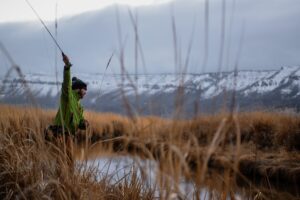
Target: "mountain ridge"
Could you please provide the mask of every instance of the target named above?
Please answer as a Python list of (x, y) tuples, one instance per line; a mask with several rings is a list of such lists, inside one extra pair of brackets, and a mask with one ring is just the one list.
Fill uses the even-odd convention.
[[(188, 117), (195, 111), (193, 107), (195, 103), (204, 106), (203, 112), (211, 112), (215, 110), (219, 110), (222, 106), (227, 108), (234, 93), (237, 100), (237, 107), (242, 110), (248, 110), (258, 106), (265, 108), (287, 108), (300, 109), (300, 66), (283, 67), (278, 70), (240, 70), (236, 75), (234, 71), (230, 72), (195, 74), (186, 74), (183, 76), (176, 74), (139, 74), (136, 78), (134, 73), (123, 76), (119, 74), (77, 74), (73, 74), (88, 83), (88, 93), (83, 103), (87, 108), (100, 111), (124, 113), (123, 102), (125, 97), (130, 104), (133, 110), (140, 110), (139, 108), (143, 106), (144, 114), (149, 114), (153, 112), (160, 115), (160, 109), (164, 110), (163, 116), (169, 116), (175, 109), (178, 96), (181, 90), (183, 102), (182, 107)], [(25, 74), (25, 79), (33, 94), (42, 107), (46, 107), (55, 108), (59, 99), (62, 77), (58, 75), (58, 81), (54, 75), (42, 74), (34, 74)], [(26, 95), (21, 78), (9, 78), (4, 81), (2, 77), (2, 85), (4, 89), (1, 93), (0, 101), (5, 103), (22, 104), (27, 104)], [(155, 108), (158, 110), (149, 112)], [(136, 102), (137, 98), (141, 102)], [(223, 100), (226, 96), (227, 100)], [(214, 101), (218, 103), (211, 103)]]

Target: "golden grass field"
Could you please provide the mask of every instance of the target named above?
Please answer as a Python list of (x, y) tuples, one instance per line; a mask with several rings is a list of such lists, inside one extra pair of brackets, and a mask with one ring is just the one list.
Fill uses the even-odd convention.
[[(294, 113), (272, 112), (224, 113), (202, 116), (188, 120), (162, 119), (154, 116), (129, 118), (111, 113), (97, 113), (86, 111), (84, 116), (89, 122), (90, 126), (87, 131), (79, 132), (76, 139), (78, 148), (83, 146), (86, 150), (84, 157), (75, 147), (75, 160), (86, 159), (99, 156), (103, 153), (114, 155), (137, 155), (142, 158), (156, 160), (161, 174), (167, 174), (178, 183), (182, 177), (193, 182), (195, 188), (194, 193), (194, 199), (199, 199), (199, 191), (204, 187), (211, 191), (218, 191), (216, 195), (211, 195), (206, 199), (236, 199), (237, 192), (247, 199), (295, 199), (300, 198), (300, 116)], [(143, 181), (132, 174), (132, 178), (114, 185), (109, 184), (107, 180), (96, 180), (97, 169), (91, 169), (84, 165), (80, 166), (80, 172), (71, 169), (65, 151), (50, 142), (44, 142), (44, 131), (55, 116), (55, 111), (4, 105), (0, 105), (1, 114), (0, 119), (0, 199), (168, 199), (174, 199), (171, 194), (178, 193), (163, 176), (158, 175), (158, 185), (166, 192), (157, 194), (153, 189), (144, 185)], [(184, 196), (176, 199), (187, 199)]]

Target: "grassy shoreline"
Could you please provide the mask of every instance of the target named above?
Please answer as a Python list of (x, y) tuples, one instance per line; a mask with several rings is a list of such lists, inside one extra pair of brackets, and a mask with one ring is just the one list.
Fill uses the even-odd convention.
[[(86, 112), (85, 117), (90, 123), (89, 129), (85, 132), (78, 133), (77, 141), (87, 149), (87, 156), (97, 155), (100, 150), (119, 154), (132, 154), (157, 161), (161, 172), (167, 173), (177, 181), (183, 176), (192, 179), (197, 187), (203, 187), (205, 177), (212, 170), (220, 171), (224, 178), (226, 173), (232, 177), (241, 178), (249, 184), (253, 181), (266, 181), (275, 188), (281, 185), (289, 185), (291, 189), (290, 194), (299, 195), (300, 169), (300, 117), (296, 114), (263, 112), (240, 113), (236, 115), (222, 114), (207, 116), (201, 116), (195, 119), (182, 121), (166, 119), (155, 117), (140, 117), (132, 119), (109, 113), (103, 114), (90, 112)], [(63, 153), (57, 149), (50, 148), (43, 140), (43, 131), (51, 123), (56, 111), (0, 105), (1, 113), (0, 119), (1, 146), (0, 165), (3, 172), (0, 178), (2, 187), (0, 197), (5, 198), (14, 197), (38, 199), (41, 194), (56, 199), (85, 199), (87, 195), (92, 195), (94, 199), (154, 199), (154, 191), (150, 188), (143, 187), (143, 183), (138, 180), (121, 184), (113, 187), (104, 181), (97, 182), (93, 181), (96, 173), (86, 170), (86, 174), (80, 175), (70, 172)], [(227, 185), (233, 185), (232, 180), (223, 178)], [(168, 183), (161, 181), (161, 188), (168, 188)], [(255, 188), (250, 195), (256, 195), (261, 189)], [(230, 188), (224, 187), (223, 193), (230, 194)], [(46, 180), (47, 184), (41, 188), (41, 184)], [(126, 186), (126, 194), (122, 189)], [(164, 199), (168, 198), (168, 192)], [(267, 200), (268, 195), (264, 194)]]

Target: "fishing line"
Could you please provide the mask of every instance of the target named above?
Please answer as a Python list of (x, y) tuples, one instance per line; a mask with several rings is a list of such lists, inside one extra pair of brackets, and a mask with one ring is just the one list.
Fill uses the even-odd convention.
[[(42, 24), (51, 37), (54, 42), (59, 49), (62, 53), (63, 54), (64, 54), (62, 49), (55, 38), (50, 31), (44, 22), (28, 0), (25, 0), (28, 5), (35, 14), (36, 16)], [(109, 66), (111, 61), (114, 54), (113, 52), (109, 59), (108, 63), (107, 63), (105, 71), (100, 85), (100, 92), (101, 90), (102, 85), (104, 78), (105, 74)], [(55, 25), (56, 31), (57, 31), (57, 20), (56, 18)], [(56, 36), (57, 36), (57, 32), (56, 32)], [(57, 7), (55, 8), (57, 9)], [(55, 11), (57, 12), (57, 10)]]
[(37, 12), (33, 7), (28, 0), (25, 0), (28, 5), (32, 10), (34, 12), (36, 16), (42, 24), (49, 34), (54, 42), (55, 42), (56, 46), (59, 48), (62, 53), (63, 53), (63, 50), (62, 49), (55, 38), (54, 37), (46, 25)]

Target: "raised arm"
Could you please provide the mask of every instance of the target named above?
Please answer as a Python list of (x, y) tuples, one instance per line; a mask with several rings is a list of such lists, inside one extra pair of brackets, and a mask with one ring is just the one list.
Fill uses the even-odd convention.
[(62, 100), (67, 101), (68, 101), (70, 93), (72, 89), (71, 82), (71, 74), (70, 69), (72, 65), (70, 62), (68, 57), (63, 53), (62, 52), (63, 61), (65, 65), (64, 68), (64, 73), (62, 87), (62, 97), (61, 95)]

